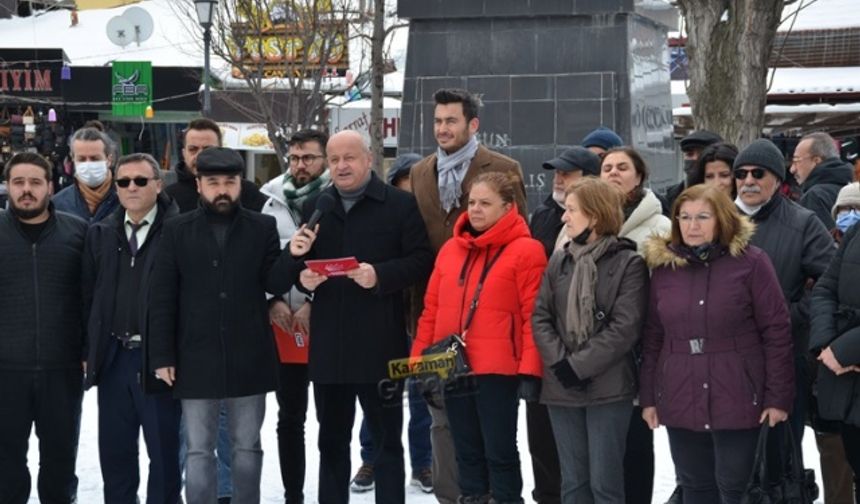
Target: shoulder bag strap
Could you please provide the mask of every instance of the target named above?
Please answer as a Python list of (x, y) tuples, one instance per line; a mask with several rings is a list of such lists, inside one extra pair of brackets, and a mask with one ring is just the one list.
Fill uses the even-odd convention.
[(486, 262), (483, 269), (477, 285), (475, 291), (473, 298), (470, 304), (469, 311), (467, 314), (465, 322), (460, 333), (461, 340), (465, 341), (466, 335), (471, 323), (478, 304), (480, 294), (489, 271), (504, 250), (507, 245), (502, 245), (494, 256)]

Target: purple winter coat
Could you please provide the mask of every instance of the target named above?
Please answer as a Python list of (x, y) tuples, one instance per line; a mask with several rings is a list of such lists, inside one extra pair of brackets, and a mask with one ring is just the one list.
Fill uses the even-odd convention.
[(755, 226), (744, 218), (742, 227), (732, 243), (705, 262), (672, 246), (666, 238), (653, 237), (645, 246), (645, 257), (652, 270), (649, 307), (643, 338), (643, 361), (641, 369), (640, 402), (642, 407), (656, 406), (661, 425), (697, 431), (747, 429), (757, 427), (763, 409), (771, 406), (790, 413), (794, 397), (794, 367), (789, 312), (771, 261), (762, 250), (748, 244)]

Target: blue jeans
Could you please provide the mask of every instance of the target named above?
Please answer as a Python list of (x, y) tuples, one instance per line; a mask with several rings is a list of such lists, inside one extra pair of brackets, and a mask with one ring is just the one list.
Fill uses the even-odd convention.
[(259, 503), (263, 453), (261, 448), (260, 433), (265, 413), (265, 394), (218, 400), (196, 399), (182, 399), (182, 408), (185, 419), (188, 448), (186, 475), (186, 496), (188, 503), (214, 504), (218, 498), (216, 481), (217, 477), (215, 450), (218, 437), (221, 404), (226, 408), (229, 434), (232, 445), (231, 467), (233, 492), (232, 497), (236, 503)]
[[(222, 403), (219, 414), (219, 425), (218, 438), (216, 450), (218, 478), (218, 498), (231, 497), (232, 493), (232, 488), (230, 464), (230, 459), (232, 448), (227, 427), (227, 415), (225, 406)], [(185, 416), (180, 416), (179, 447), (180, 471), (184, 478), (187, 453), (187, 443), (185, 423)]]
[(561, 475), (561, 503), (566, 504), (610, 504), (625, 504), (624, 458), (627, 433), (633, 408), (632, 399), (604, 404), (582, 407), (547, 406), (558, 451)]
[[(410, 416), (408, 424), (408, 437), (411, 466), (413, 474), (431, 467), (432, 459), (432, 450), (430, 437), (431, 417), (426, 402), (418, 390), (417, 381), (410, 379), (407, 381)], [(359, 435), (361, 447), (361, 459), (364, 464), (371, 464), (375, 457), (375, 453), (372, 436), (363, 417)]]

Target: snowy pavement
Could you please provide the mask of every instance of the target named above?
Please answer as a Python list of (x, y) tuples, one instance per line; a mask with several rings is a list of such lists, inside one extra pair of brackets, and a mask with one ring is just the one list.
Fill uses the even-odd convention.
[[(79, 504), (103, 504), (101, 475), (99, 466), (97, 440), (97, 407), (95, 390), (85, 394), (77, 471), (80, 482), (78, 500)], [(277, 418), (277, 403), (274, 395), (270, 394), (267, 401), (267, 411), (262, 433), (264, 460), (262, 480), (262, 503), (283, 503), (283, 490), (279, 474), (275, 427)], [(665, 431), (662, 427), (655, 435), (656, 470), (653, 503), (662, 504), (668, 498), (674, 488), (674, 472)], [(316, 447), (317, 424), (312, 399), (306, 426), (307, 434), (307, 463), (308, 471), (305, 488), (306, 502), (311, 503), (316, 502), (319, 456)], [(525, 407), (521, 405), (518, 437), (524, 482), (524, 497), (528, 496), (533, 486), (533, 478), (526, 440), (525, 423)], [(803, 443), (805, 464), (815, 469), (821, 486), (818, 456), (812, 431), (808, 429)], [(35, 487), (35, 476), (38, 466), (38, 442), (34, 435), (30, 443), (29, 461), (34, 483), (33, 493), (29, 502), (38, 503)], [(406, 492), (406, 501), (410, 504), (432, 504), (436, 500), (414, 487), (408, 486)], [(148, 460), (141, 441), (141, 502), (145, 502), (145, 485)], [(356, 421), (353, 437), (353, 472), (360, 463), (358, 439), (358, 421)], [(375, 501), (373, 491), (363, 494), (351, 494), (351, 503), (371, 504)], [(408, 408), (404, 408), (404, 425), (408, 416)], [(404, 428), (404, 449), (408, 446)], [(407, 475), (410, 470), (407, 457)]]

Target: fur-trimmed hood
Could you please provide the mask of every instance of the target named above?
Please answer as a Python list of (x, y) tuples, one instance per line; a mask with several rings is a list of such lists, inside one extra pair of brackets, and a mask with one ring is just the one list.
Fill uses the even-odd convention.
[[(687, 266), (689, 262), (687, 258), (680, 255), (670, 247), (671, 235), (661, 235), (652, 237), (645, 242), (644, 249), (644, 255), (649, 268), (653, 269), (664, 266), (670, 266), (674, 269)], [(743, 255), (749, 245), (755, 230), (755, 224), (751, 222), (749, 218), (741, 215), (739, 230), (732, 240), (728, 247), (728, 252), (731, 256), (736, 257)]]

